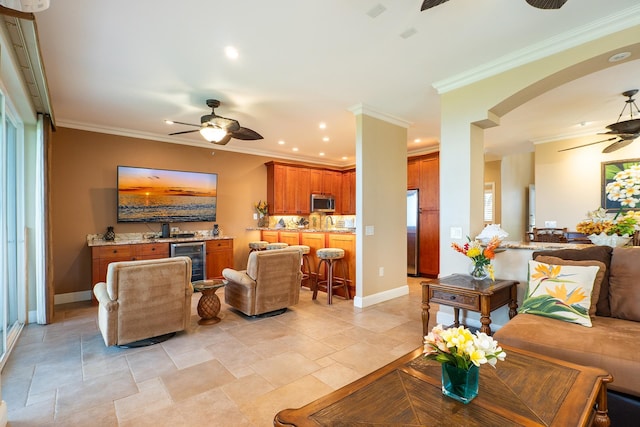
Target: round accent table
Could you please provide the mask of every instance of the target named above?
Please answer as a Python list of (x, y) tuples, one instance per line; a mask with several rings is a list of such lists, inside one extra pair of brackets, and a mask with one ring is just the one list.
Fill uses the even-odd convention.
[(221, 279), (214, 279), (210, 280), (202, 280), (193, 282), (193, 287), (195, 291), (201, 292), (201, 296), (197, 306), (198, 315), (202, 318), (197, 323), (201, 325), (210, 325), (218, 323), (221, 320), (218, 316), (221, 305), (220, 301), (216, 293), (217, 289), (224, 287), (224, 281)]

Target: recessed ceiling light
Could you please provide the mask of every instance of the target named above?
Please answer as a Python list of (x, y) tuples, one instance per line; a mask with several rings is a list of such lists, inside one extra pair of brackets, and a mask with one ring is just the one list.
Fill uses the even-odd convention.
[(292, 151), (297, 152), (299, 149), (297, 147), (293, 147), (292, 150)]
[(320, 152), (319, 155), (319, 156), (323, 156), (326, 154), (324, 152)]
[(323, 139), (321, 139), (325, 142), (328, 142), (330, 140), (329, 137), (325, 137), (327, 136), (323, 137)]
[(419, 143), (422, 141), (418, 138), (416, 138), (415, 140), (414, 138), (414, 143)]
[(225, 53), (228, 58), (234, 60), (238, 58), (239, 54), (236, 48), (231, 46), (227, 46), (225, 49)]
[(342, 156), (341, 160), (342, 158), (342, 160), (346, 160), (349, 158), (346, 156)]
[(630, 52), (626, 51), (628, 52), (620, 52), (613, 55), (607, 60), (610, 62), (617, 62), (625, 59), (631, 56), (631, 52)]
[(400, 37), (404, 39), (406, 39), (416, 34), (417, 32), (417, 30), (415, 28), (411, 27), (400, 33)]
[(170, 120), (165, 120), (163, 121), (167, 124), (174, 124), (174, 122)]
[(322, 122), (320, 122), (319, 127), (321, 129), (325, 129), (326, 127), (326, 123)]
[(284, 145), (285, 143), (285, 141), (281, 140), (279, 140), (278, 143), (280, 145)]

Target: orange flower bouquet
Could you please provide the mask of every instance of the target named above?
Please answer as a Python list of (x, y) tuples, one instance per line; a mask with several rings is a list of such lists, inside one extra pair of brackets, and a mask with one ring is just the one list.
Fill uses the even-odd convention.
[(495, 280), (493, 267), (491, 264), (491, 260), (495, 258), (495, 251), (502, 241), (496, 235), (490, 240), (486, 247), (482, 247), (480, 242), (476, 240), (472, 241), (467, 235), (468, 242), (462, 246), (456, 243), (452, 243), (452, 248), (456, 251), (470, 258), (472, 262), (472, 269), (470, 273), (473, 278), (480, 279), (484, 279), (488, 274), (492, 280)]

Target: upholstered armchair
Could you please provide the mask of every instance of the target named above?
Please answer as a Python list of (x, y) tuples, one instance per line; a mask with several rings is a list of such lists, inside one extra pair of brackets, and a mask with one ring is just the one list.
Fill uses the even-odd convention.
[(239, 271), (227, 268), (222, 271), (222, 275), (226, 279), (225, 292), (225, 302), (229, 305), (250, 316), (258, 315), (273, 312), (277, 310), (284, 311), (288, 307), (298, 303), (302, 275), (301, 268), (301, 252), (297, 250), (270, 250), (268, 251), (254, 251), (249, 254), (247, 270)]
[(97, 283), (94, 287), (93, 291), (99, 304), (98, 315), (98, 324), (106, 346), (123, 345), (168, 334), (186, 329), (190, 321), (193, 290), (191, 282), (191, 260), (188, 256), (147, 260), (115, 262), (108, 265), (106, 282)]

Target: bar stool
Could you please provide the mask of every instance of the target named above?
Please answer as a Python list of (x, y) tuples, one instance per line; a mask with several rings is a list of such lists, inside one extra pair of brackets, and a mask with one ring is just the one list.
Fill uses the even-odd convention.
[(266, 246), (266, 250), (271, 250), (284, 249), (288, 247), (289, 245), (286, 243), (268, 243)]
[[(328, 295), (328, 304), (332, 304), (332, 299), (333, 289), (336, 288), (343, 287), (346, 295), (346, 299), (350, 299), (349, 289), (347, 283), (347, 268), (344, 259), (345, 251), (340, 248), (323, 248), (316, 251), (316, 255), (320, 260), (317, 267), (317, 276), (313, 291), (312, 299), (316, 299), (319, 286), (326, 287), (326, 291)], [(325, 266), (326, 280), (320, 281), (318, 280), (323, 262)], [(336, 265), (340, 265), (342, 268), (342, 277), (334, 276), (334, 272)]]
[(249, 253), (250, 252), (264, 250), (265, 250), (269, 242), (265, 241), (252, 241), (251, 243), (250, 241), (248, 245), (250, 249)]
[[(303, 276), (302, 275), (301, 287), (303, 281), (312, 279), (311, 273), (315, 270), (315, 265), (313, 270), (311, 264), (312, 260), (309, 257), (310, 247), (306, 245), (290, 245), (287, 249), (299, 250), (302, 254), (302, 258), (301, 269)], [(311, 289), (312, 287), (310, 284), (309, 288)]]

